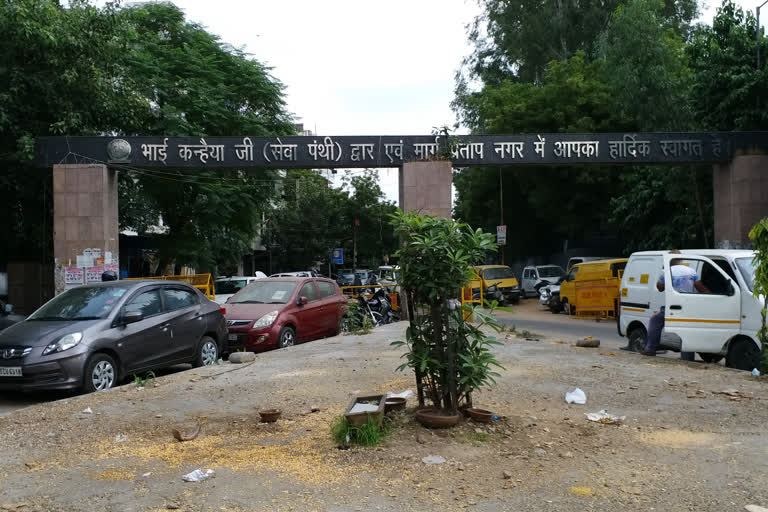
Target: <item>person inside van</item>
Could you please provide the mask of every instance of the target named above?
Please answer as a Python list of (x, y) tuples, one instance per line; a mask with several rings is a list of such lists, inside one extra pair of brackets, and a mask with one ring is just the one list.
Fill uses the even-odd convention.
[[(683, 264), (681, 259), (672, 259), (670, 262), (670, 271), (674, 290), (680, 293), (711, 293), (694, 270)], [(648, 335), (646, 347), (642, 354), (648, 356), (655, 356), (661, 338), (661, 334), (665, 324), (665, 306), (662, 306), (659, 312), (650, 317), (648, 325)], [(663, 268), (656, 284), (657, 289), (661, 292), (665, 292), (665, 280)], [(695, 357), (694, 352), (685, 352), (681, 351), (681, 360), (693, 361)], [(676, 250), (672, 250), (669, 254), (681, 254)]]

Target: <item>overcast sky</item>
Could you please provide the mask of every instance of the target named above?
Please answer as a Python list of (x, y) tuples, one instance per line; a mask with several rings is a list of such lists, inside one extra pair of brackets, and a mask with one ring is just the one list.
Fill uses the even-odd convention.
[[(245, 0), (173, 0), (174, 4), (182, 8), (190, 20), (200, 23), (227, 42), (243, 48), (255, 58), (272, 67), (272, 74), (286, 86), (288, 108), (306, 128), (322, 135), (413, 135), (430, 134), (433, 127), (453, 124), (456, 119), (449, 105), (453, 97), (454, 75), (463, 57), (471, 52), (466, 35), (466, 27), (480, 11), (475, 0), (337, 0), (315, 1), (303, 0), (261, 1)], [(397, 172), (380, 172), (382, 186), (390, 199), (397, 200)], [(709, 1), (700, 18), (710, 23), (720, 1)], [(759, 3), (736, 0), (743, 8), (753, 10)]]

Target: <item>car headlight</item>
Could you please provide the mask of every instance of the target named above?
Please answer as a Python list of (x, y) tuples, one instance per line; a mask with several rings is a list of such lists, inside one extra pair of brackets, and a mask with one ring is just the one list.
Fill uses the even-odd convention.
[(255, 329), (267, 327), (271, 325), (276, 319), (280, 311), (275, 310), (263, 316), (257, 321), (254, 324), (252, 328)]
[(82, 338), (82, 333), (76, 332), (64, 336), (57, 341), (49, 344), (43, 351), (43, 355), (47, 355), (52, 353), (61, 352), (72, 348), (78, 344)]

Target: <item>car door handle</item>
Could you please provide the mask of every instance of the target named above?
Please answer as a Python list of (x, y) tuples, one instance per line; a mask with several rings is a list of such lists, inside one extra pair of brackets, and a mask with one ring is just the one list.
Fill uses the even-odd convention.
[(672, 310), (681, 310), (682, 308), (682, 306), (678, 305), (671, 305), (670, 308)]
[(159, 328), (163, 330), (167, 330), (170, 325), (170, 323), (160, 324)]

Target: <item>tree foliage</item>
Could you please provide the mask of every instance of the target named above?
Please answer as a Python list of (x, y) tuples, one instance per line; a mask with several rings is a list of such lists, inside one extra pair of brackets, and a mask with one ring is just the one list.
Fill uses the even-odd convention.
[[(691, 25), (698, 9), (696, 1), (629, 0), (612, 2), (537, 2), (519, 5), (500, 0), (481, 1), (484, 11), (468, 32), (475, 49), (457, 77), (456, 95), (453, 105), (459, 120), (477, 134), (568, 132), (608, 132), (766, 129), (766, 110), (759, 108), (760, 97), (766, 97), (766, 67), (755, 69), (754, 18), (725, 0), (712, 25)], [(549, 168), (509, 168), (503, 170), (504, 219), (499, 219), (499, 175), (496, 170), (468, 169), (456, 173), (456, 217), (490, 230), (501, 221), (512, 226), (506, 252), (515, 256), (545, 255), (556, 251), (566, 238), (572, 247), (593, 232), (611, 233), (626, 252), (643, 248), (707, 246), (713, 242), (712, 182), (708, 167), (571, 167)], [(524, 211), (526, 222), (515, 222)]]
[(762, 344), (761, 371), (763, 375), (768, 374), (768, 327), (766, 323), (766, 315), (768, 312), (768, 218), (763, 218), (750, 230), (749, 237), (753, 244), (756, 252), (754, 260), (755, 270), (753, 284), (755, 297), (760, 298), (762, 295), (763, 301), (763, 306), (761, 310), (761, 327), (758, 336)]
[[(198, 25), (185, 20), (182, 11), (170, 3), (154, 3), (121, 9), (110, 4), (97, 9), (83, 0), (72, 1), (66, 9), (53, 0), (11, 0), (0, 3), (0, 27), (5, 35), (0, 44), (0, 165), (4, 167), (0, 183), (4, 197), (14, 198), (4, 205), (10, 222), (2, 224), (5, 258), (46, 259), (41, 250), (50, 248), (51, 231), (43, 232), (39, 227), (51, 224), (50, 179), (29, 181), (34, 137), (44, 135), (91, 135), (95, 134), (216, 136), (237, 133), (252, 135), (284, 135), (296, 132), (285, 108), (282, 84), (271, 76), (268, 68), (241, 50), (231, 47)], [(120, 178), (120, 227), (142, 231), (162, 218), (167, 231), (154, 237), (163, 259), (204, 269), (238, 260), (257, 233), (273, 187), (274, 173), (265, 172), (125, 169)], [(50, 170), (39, 170), (40, 176), (49, 176)]]
[(406, 293), (410, 323), (406, 333), (406, 340), (393, 342), (394, 346), (407, 348), (400, 370), (411, 368), (415, 373), (420, 405), (424, 405), (425, 393), (435, 406), (455, 412), (462, 403), (471, 406), (471, 393), (493, 383), (496, 374), (491, 368), (498, 365), (490, 350), (497, 342), (482, 329), (486, 326), (498, 329), (499, 325), (479, 308), (474, 312), (480, 321), (477, 326), (465, 321), (465, 311), (455, 302), (460, 290), (472, 277), (471, 265), (482, 262), (486, 252), (496, 249), (494, 236), (449, 219), (442, 219), (398, 211), (392, 217), (392, 223), (402, 242), (399, 258), (401, 272), (399, 283)]
[(397, 208), (385, 199), (374, 172), (350, 173), (345, 176), (339, 188), (332, 187), (324, 177), (313, 171), (296, 170), (289, 172), (279, 186), (278, 200), (273, 203), (267, 215), (265, 239), (279, 268), (285, 271), (309, 268), (317, 262), (327, 262), (332, 249), (341, 247), (344, 251), (345, 267), (353, 267), (354, 238), (357, 231), (357, 268), (375, 268), (395, 252), (398, 243), (388, 218)]

